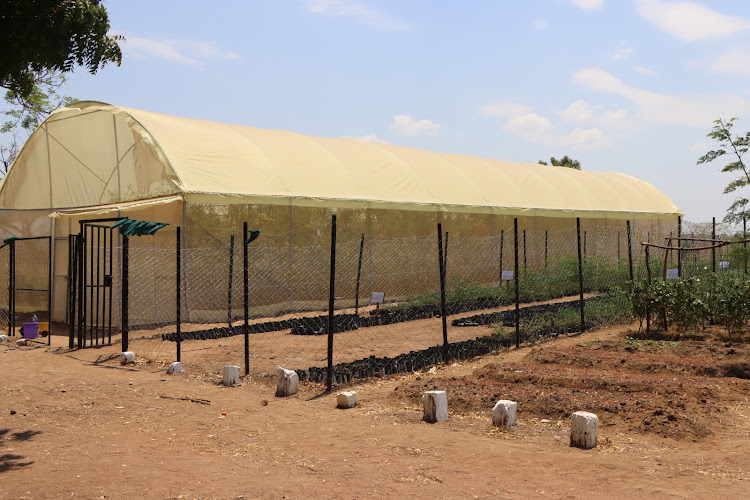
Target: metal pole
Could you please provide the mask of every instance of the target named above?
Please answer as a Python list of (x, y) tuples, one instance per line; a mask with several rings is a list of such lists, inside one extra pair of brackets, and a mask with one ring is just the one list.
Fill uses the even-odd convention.
[(176, 361), (181, 363), (181, 301), (182, 297), (181, 276), (181, 227), (177, 225), (176, 230), (176, 308)]
[(627, 241), (628, 249), (629, 271), (631, 283), (634, 280), (633, 262), (632, 255), (632, 246), (631, 225), (629, 219), (627, 222)]
[(448, 361), (448, 344), (446, 308), (446, 278), (445, 255), (443, 250), (442, 227), (441, 223), (438, 223), (437, 229), (438, 235), (438, 258), (440, 278), (441, 300), (441, 314), (443, 338), (443, 361), (447, 363)]
[(548, 230), (545, 230), (545, 240), (544, 261), (544, 266), (546, 270), (548, 266)]
[(335, 324), (334, 318), (335, 296), (335, 272), (337, 221), (337, 214), (332, 215), (331, 239), (330, 262), (329, 295), (328, 330), (328, 343), (327, 356), (328, 360), (326, 385), (328, 391), (332, 390), (334, 374), (333, 371), (333, 340)]
[(619, 228), (617, 231), (617, 257), (618, 265), (621, 259), (621, 236)]
[(682, 221), (681, 216), (678, 216), (677, 235), (678, 240), (677, 241), (678, 245), (677, 255), (678, 277), (682, 277), (682, 241), (681, 237), (682, 231)]
[(577, 218), (577, 239), (578, 259), (579, 281), (579, 285), (580, 295), (579, 293), (580, 307), (581, 333), (585, 333), (585, 314), (584, 291), (584, 286), (582, 262), (581, 230), (580, 218)]
[(76, 251), (76, 257), (79, 263), (76, 267), (78, 284), (78, 347), (79, 349), (85, 347), (85, 328), (84, 317), (85, 309), (84, 305), (85, 291), (84, 285), (85, 281), (84, 273), (85, 265), (85, 259), (83, 251), (85, 247), (84, 240), (83, 223), (81, 223), (78, 235), (76, 239), (77, 248)]
[(123, 253), (122, 266), (122, 278), (121, 301), (122, 342), (122, 352), (128, 351), (128, 339), (129, 341), (128, 323), (129, 319), (128, 314), (129, 284), (129, 237), (123, 233), (122, 238), (122, 249)]
[[(716, 236), (716, 219), (714, 216), (712, 219), (712, 246), (715, 244)], [(712, 272), (715, 273), (716, 271), (716, 249), (712, 248)]]
[(360, 290), (362, 264), (365, 235), (366, 234), (362, 233), (359, 251), (358, 263), (356, 284), (355, 299), (355, 315), (358, 315)]
[(15, 240), (12, 240), (10, 244), (10, 269), (9, 292), (9, 308), (10, 322), (9, 335), (15, 336), (15, 264)]
[(229, 264), (228, 292), (227, 313), (227, 320), (228, 328), (231, 332), (232, 326), (232, 300), (233, 278), (233, 263), (234, 255), (235, 237), (233, 233), (230, 237)]
[(52, 330), (52, 285), (53, 281), (52, 272), (52, 252), (53, 238), (50, 234), (48, 244), (48, 288), (47, 292), (48, 318), (48, 346), (52, 345), (51, 344)]
[[(92, 241), (96, 239), (96, 261), (95, 265), (96, 269), (95, 273), (96, 279), (91, 281), (93, 286), (92, 291), (92, 331), (95, 331), (94, 335), (96, 339), (96, 344), (99, 345), (99, 311), (100, 293), (101, 241), (101, 229), (97, 225), (96, 230), (96, 238), (94, 238), (94, 229), (92, 226)], [(92, 265), (92, 274), (94, 271), (94, 265)], [(104, 343), (102, 337), (102, 344)]]
[(69, 250), (68, 285), (68, 310), (69, 332), (69, 349), (74, 349), (75, 325), (75, 286), (76, 274), (74, 264), (76, 258), (75, 254), (76, 242), (76, 235), (69, 235), (68, 241), (69, 245), (68, 252)]
[[(650, 246), (646, 244), (645, 249), (645, 260), (647, 275), (647, 281), (650, 286), (651, 283), (651, 272), (649, 254), (649, 250)], [(650, 306), (648, 302), (646, 304), (646, 332), (650, 334)]]
[(527, 258), (526, 231), (524, 228), (523, 233), (523, 261), (524, 271), (526, 271), (527, 267)]
[(249, 346), (249, 273), (248, 238), (248, 226), (247, 222), (243, 222), (243, 325), (244, 347), (244, 358), (245, 376), (249, 375), (249, 361), (250, 357)]
[(519, 259), (518, 224), (518, 219), (514, 217), (514, 258), (515, 302), (515, 327), (516, 347), (520, 348), (520, 304), (519, 302), (520, 298), (519, 275)]

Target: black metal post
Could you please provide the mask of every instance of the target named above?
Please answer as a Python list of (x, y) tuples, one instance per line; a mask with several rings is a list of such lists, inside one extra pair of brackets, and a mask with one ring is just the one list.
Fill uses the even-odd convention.
[(85, 293), (85, 278), (84, 274), (85, 264), (85, 257), (84, 252), (85, 246), (84, 241), (83, 223), (81, 223), (79, 233), (76, 239), (77, 248), (76, 253), (78, 264), (76, 269), (77, 273), (78, 287), (78, 317), (77, 321), (78, 327), (78, 349), (85, 347), (85, 326), (84, 317), (85, 309), (84, 305)]
[(526, 235), (526, 231), (524, 228), (523, 233), (523, 261), (524, 271), (528, 270), (527, 269), (527, 254)]
[(514, 258), (515, 302), (515, 333), (516, 347), (520, 348), (520, 301), (519, 270), (519, 257), (518, 226), (518, 219), (514, 217)]
[(681, 237), (682, 231), (682, 221), (681, 216), (678, 216), (677, 233), (677, 244), (678, 248), (677, 253), (678, 277), (682, 277), (682, 241)]
[(182, 296), (181, 275), (181, 228), (177, 225), (176, 230), (176, 311), (176, 361), (181, 363), (181, 342), (182, 338), (181, 333), (181, 300)]
[(546, 270), (548, 266), (548, 230), (545, 230), (545, 240), (544, 261), (544, 266)]
[(234, 255), (235, 237), (233, 233), (230, 237), (229, 264), (228, 291), (227, 314), (227, 320), (228, 328), (231, 332), (232, 326), (232, 300), (233, 278), (233, 265)]
[(245, 374), (249, 376), (249, 361), (250, 357), (249, 346), (249, 270), (248, 239), (248, 225), (246, 221), (243, 224), (243, 317), (244, 355)]
[(47, 290), (48, 328), (47, 336), (48, 340), (48, 346), (51, 346), (52, 328), (52, 285), (53, 281), (52, 272), (52, 250), (53, 240), (51, 234), (48, 241), (48, 288)]
[(10, 266), (9, 295), (9, 309), (10, 321), (9, 336), (15, 336), (15, 263), (15, 240), (11, 240), (9, 251), (10, 253)]
[[(96, 250), (96, 258), (95, 267), (92, 263), (92, 277), (95, 269), (95, 279), (92, 279), (92, 299), (91, 303), (92, 311), (92, 333), (96, 339), (96, 345), (99, 345), (99, 322), (100, 284), (101, 244), (101, 228), (97, 226), (96, 228), (92, 227), (92, 244), (95, 240)], [(96, 230), (96, 237), (94, 237), (94, 230)]]
[(75, 296), (76, 290), (75, 286), (77, 277), (75, 269), (76, 255), (75, 256), (76, 246), (76, 235), (69, 235), (68, 242), (68, 255), (69, 259), (68, 274), (68, 285), (67, 289), (68, 297), (68, 310), (69, 332), (69, 349), (73, 349), (75, 345)]
[(631, 225), (629, 219), (627, 222), (627, 239), (628, 251), (629, 269), (629, 273), (631, 282), (634, 281), (633, 261), (632, 256), (632, 246)]
[(355, 315), (358, 315), (359, 303), (360, 290), (361, 276), (362, 264), (365, 235), (366, 234), (362, 233), (359, 251), (358, 263), (356, 283), (355, 300)]
[(122, 279), (121, 300), (122, 344), (122, 351), (124, 352), (128, 351), (129, 331), (128, 332), (129, 312), (129, 258), (129, 237), (123, 233), (122, 238)]
[(579, 296), (580, 304), (581, 333), (585, 333), (585, 314), (584, 291), (584, 286), (582, 262), (581, 230), (580, 218), (576, 218), (577, 224), (578, 259), (579, 281), (579, 288), (580, 292)]
[(439, 222), (437, 227), (438, 237), (438, 258), (440, 278), (441, 300), (441, 314), (443, 338), (443, 361), (447, 363), (448, 361), (448, 344), (446, 308), (446, 271), (444, 257), (442, 233), (442, 226)]
[[(716, 235), (716, 219), (714, 216), (712, 219), (712, 246), (715, 245)], [(716, 271), (716, 249), (712, 247), (712, 272), (715, 273)]]
[(328, 391), (332, 390), (334, 377), (333, 368), (333, 346), (335, 323), (334, 317), (335, 297), (335, 281), (336, 247), (337, 221), (337, 214), (332, 215), (331, 239), (330, 262), (329, 301), (328, 324), (328, 343), (327, 356), (328, 360), (326, 385)]

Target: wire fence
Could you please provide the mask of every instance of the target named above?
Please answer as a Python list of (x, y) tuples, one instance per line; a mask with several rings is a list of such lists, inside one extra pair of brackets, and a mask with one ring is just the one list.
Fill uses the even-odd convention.
[[(251, 373), (272, 373), (278, 365), (297, 370), (311, 380), (324, 380), (329, 362), (335, 366), (337, 380), (405, 370), (451, 358), (461, 358), (552, 335), (571, 333), (622, 317), (628, 297), (611, 291), (626, 288), (632, 263), (637, 273), (643, 265), (629, 259), (625, 227), (590, 226), (581, 231), (580, 254), (577, 228), (515, 232), (512, 226), (486, 237), (463, 237), (445, 234), (412, 238), (385, 238), (336, 227), (335, 266), (331, 274), (332, 224), (282, 235), (264, 235), (246, 246), (240, 233), (213, 240), (214, 246), (177, 250), (176, 235), (161, 235), (158, 244), (146, 237), (132, 239), (129, 255), (129, 349), (148, 359), (165, 362), (177, 360), (178, 342), (181, 362), (212, 373), (227, 364), (245, 365)], [(441, 297), (440, 242), (445, 270), (445, 330)], [(248, 315), (246, 360), (244, 318), (245, 266), (247, 270)], [(333, 350), (329, 352), (329, 303), (333, 303)], [(587, 318), (581, 315), (585, 307), (597, 313)], [(178, 275), (180, 295), (178, 320)]]
[[(201, 245), (188, 247), (187, 228), (168, 227), (151, 236), (131, 237), (127, 249), (119, 238), (109, 239), (110, 249), (89, 247), (87, 259), (100, 254), (114, 256), (109, 311), (100, 317), (116, 326), (113, 342), (151, 361), (166, 363), (179, 360), (195, 371), (218, 372), (226, 364), (244, 366), (250, 374), (273, 373), (278, 365), (297, 370), (304, 379), (325, 381), (330, 364), (336, 381), (415, 369), (452, 359), (462, 359), (528, 341), (572, 333), (630, 318), (629, 283), (652, 277), (690, 276), (716, 265), (717, 271), (746, 272), (747, 254), (728, 247), (713, 250), (688, 251), (707, 240), (732, 236), (722, 229), (706, 234), (694, 227), (668, 227), (643, 224), (587, 225), (551, 230), (516, 229), (512, 224), (484, 237), (466, 237), (446, 225), (430, 236), (403, 238), (376, 236), (326, 222), (281, 234), (264, 234), (250, 243), (240, 231), (198, 239)], [(8, 253), (0, 248), (0, 303), (7, 303)], [(674, 250), (652, 251), (647, 262), (645, 241), (669, 246), (671, 240)], [(127, 298), (127, 342), (120, 332), (123, 298)], [(9, 314), (0, 308), (0, 326)], [(95, 283), (106, 281), (97, 268)], [(49, 278), (39, 271), (39, 280)]]

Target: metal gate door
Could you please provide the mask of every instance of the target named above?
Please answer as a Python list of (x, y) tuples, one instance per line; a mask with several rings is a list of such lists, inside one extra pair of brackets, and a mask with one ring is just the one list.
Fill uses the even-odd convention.
[(69, 289), (69, 297), (74, 297), (75, 301), (69, 301), (69, 316), (71, 320), (70, 347), (73, 347), (74, 332), (73, 327), (77, 325), (77, 347), (81, 348), (112, 344), (112, 329), (119, 329), (119, 320), (117, 316), (113, 316), (113, 291), (114, 273), (118, 267), (115, 260), (119, 263), (114, 254), (118, 247), (114, 244), (119, 233), (110, 226), (123, 218), (116, 218), (91, 219), (80, 221), (80, 233), (72, 238), (70, 242), (71, 251)]

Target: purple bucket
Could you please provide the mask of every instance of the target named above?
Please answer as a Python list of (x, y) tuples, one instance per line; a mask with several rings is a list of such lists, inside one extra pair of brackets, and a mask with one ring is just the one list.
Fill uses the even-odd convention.
[(23, 330), (23, 337), (26, 339), (34, 339), (38, 338), (39, 328), (39, 323), (29, 322), (31, 323), (23, 323), (22, 332)]

